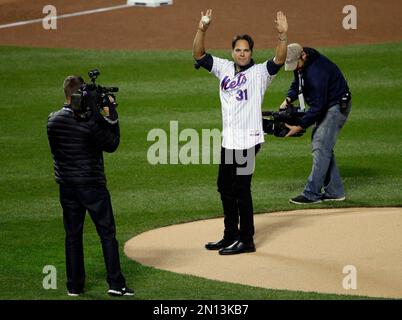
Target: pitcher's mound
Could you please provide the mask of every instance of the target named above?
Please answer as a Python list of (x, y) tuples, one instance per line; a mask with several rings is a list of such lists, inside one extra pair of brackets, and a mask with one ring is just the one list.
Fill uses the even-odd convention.
[(402, 208), (343, 208), (339, 209), (311, 209), (255, 215), (256, 236), (255, 241), (257, 252), (230, 256), (220, 256), (217, 251), (209, 251), (204, 248), (206, 242), (219, 240), (223, 230), (223, 218), (212, 219), (170, 226), (149, 231), (134, 237), (125, 244), (125, 252), (128, 257), (143, 264), (161, 269), (218, 280), (267, 288), (380, 297), (391, 297), (402, 298)]

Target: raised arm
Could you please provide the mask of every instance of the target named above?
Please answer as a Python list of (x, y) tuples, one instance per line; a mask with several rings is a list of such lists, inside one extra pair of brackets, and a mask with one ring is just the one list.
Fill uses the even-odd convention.
[(277, 19), (275, 20), (276, 28), (278, 32), (278, 40), (274, 62), (277, 64), (284, 64), (286, 60), (287, 48), (287, 36), (288, 26), (287, 19), (283, 12), (279, 11), (278, 13), (277, 11)]
[(194, 39), (193, 46), (193, 55), (194, 59), (199, 60), (204, 57), (205, 53), (205, 34), (209, 26), (212, 19), (212, 9), (208, 9), (205, 14), (206, 19), (202, 17), (204, 17), (204, 12), (201, 12), (201, 19), (199, 23), (198, 29)]

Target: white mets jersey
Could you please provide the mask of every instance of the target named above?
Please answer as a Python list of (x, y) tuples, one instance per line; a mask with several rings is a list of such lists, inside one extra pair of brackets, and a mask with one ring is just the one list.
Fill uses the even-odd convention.
[(271, 75), (268, 71), (267, 63), (274, 63), (271, 61), (267, 61), (261, 64), (255, 64), (243, 71), (235, 73), (235, 62), (219, 58), (213, 56), (213, 63), (211, 72), (220, 79), (220, 96), (223, 126), (222, 131), (222, 147), (235, 150), (247, 149), (264, 142), (264, 134), (262, 124), (262, 119), (261, 106), (263, 102), (265, 92), (275, 77), (275, 74)]

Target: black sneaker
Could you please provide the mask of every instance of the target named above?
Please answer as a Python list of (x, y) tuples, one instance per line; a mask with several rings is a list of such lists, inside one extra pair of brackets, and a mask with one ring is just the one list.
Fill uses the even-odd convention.
[(343, 201), (347, 198), (345, 196), (339, 197), (334, 197), (323, 195), (322, 200), (326, 202), (327, 201)]
[(300, 195), (294, 198), (290, 199), (289, 198), (289, 202), (296, 204), (310, 204), (321, 203), (322, 201), (321, 199), (315, 200), (310, 200), (304, 196), (302, 195)]
[(132, 296), (134, 295), (134, 291), (132, 289), (125, 287), (126, 288), (114, 289), (110, 288), (108, 291), (108, 294), (114, 296)]

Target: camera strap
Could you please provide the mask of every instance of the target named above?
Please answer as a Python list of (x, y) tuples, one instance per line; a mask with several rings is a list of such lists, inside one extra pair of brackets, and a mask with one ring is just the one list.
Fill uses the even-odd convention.
[(301, 75), (301, 71), (298, 71), (299, 85), (298, 99), (299, 101), (300, 110), (303, 111), (305, 110), (305, 102), (303, 94), (302, 88), (304, 85), (304, 81)]

